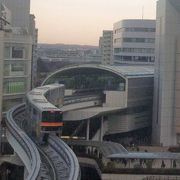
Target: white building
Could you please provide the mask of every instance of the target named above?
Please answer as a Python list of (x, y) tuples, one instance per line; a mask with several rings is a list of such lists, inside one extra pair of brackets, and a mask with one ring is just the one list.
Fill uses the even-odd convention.
[(155, 60), (155, 27), (156, 25), (155, 20), (123, 20), (114, 24), (113, 33), (113, 41), (114, 59), (114, 63), (117, 64), (123, 63), (140, 64), (153, 64)]
[[(17, 27), (7, 25), (9, 26), (3, 26), (0, 30), (0, 121), (5, 117), (5, 113), (12, 107), (17, 104), (22, 103), (25, 95), (31, 88), (31, 81), (33, 53), (34, 38), (33, 34), (30, 30), (29, 25), (27, 30), (26, 26), (22, 27)], [(1, 11), (6, 10), (8, 17), (9, 17), (9, 11), (5, 8), (1, 8)], [(11, 18), (4, 18), (9, 22)], [(26, 13), (30, 17), (28, 9)], [(5, 7), (2, 3), (1, 7)], [(30, 20), (26, 23), (30, 24)], [(1, 20), (1, 24), (4, 22)], [(8, 0), (5, 2), (9, 2)]]
[(112, 66), (113, 62), (113, 31), (109, 30), (105, 30), (103, 31), (103, 35), (104, 36), (100, 37), (99, 41), (99, 45), (100, 51), (102, 57), (101, 59), (101, 63), (106, 65), (107, 64), (111, 64)]
[(153, 127), (153, 142), (156, 144), (160, 144), (164, 146), (175, 145), (180, 143), (180, 0), (159, 0), (157, 6), (157, 24), (156, 31), (157, 29), (156, 38), (156, 61), (155, 65), (154, 96), (154, 104)]

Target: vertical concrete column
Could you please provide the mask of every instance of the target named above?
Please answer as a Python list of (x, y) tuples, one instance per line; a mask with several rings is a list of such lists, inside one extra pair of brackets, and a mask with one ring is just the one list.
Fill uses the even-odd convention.
[[(3, 76), (4, 70), (3, 72), (4, 68), (3, 70), (4, 66), (4, 32), (2, 31), (0, 31), (0, 123), (1, 125), (2, 117), (2, 110), (3, 106), (2, 108), (3, 96)], [(1, 144), (2, 138), (2, 128), (0, 124), (0, 155), (1, 153), (1, 148), (2, 142)]]
[(179, 144), (180, 142), (180, 114), (179, 110), (180, 106), (180, 36), (178, 36), (177, 41), (176, 59), (176, 69), (175, 67), (176, 72), (174, 73), (176, 73), (175, 84), (175, 96), (174, 100), (175, 98), (174, 113), (174, 128), (175, 128), (177, 144)]
[(103, 141), (104, 127), (103, 128), (104, 124), (104, 116), (101, 117), (101, 122), (100, 135), (100, 141), (102, 142)]
[(90, 122), (90, 118), (89, 120), (88, 118), (87, 123), (86, 136), (86, 140), (89, 140), (89, 134)]

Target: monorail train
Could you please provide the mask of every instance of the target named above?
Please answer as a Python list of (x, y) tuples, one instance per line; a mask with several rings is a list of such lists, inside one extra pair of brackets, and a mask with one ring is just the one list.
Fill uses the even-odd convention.
[(26, 113), (27, 121), (28, 133), (40, 143), (46, 141), (48, 137), (49, 133), (53, 133), (59, 136), (61, 135), (62, 131), (63, 122), (62, 121), (63, 114), (61, 110), (60, 109), (63, 105), (64, 92), (65, 90), (64, 85), (56, 84), (51, 84), (53, 85), (49, 85), (36, 88), (29, 92), (26, 97)]

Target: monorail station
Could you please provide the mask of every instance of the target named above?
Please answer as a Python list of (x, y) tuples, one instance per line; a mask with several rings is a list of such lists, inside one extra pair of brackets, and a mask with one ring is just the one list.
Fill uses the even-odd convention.
[(65, 84), (65, 92), (64, 105), (62, 109), (63, 113), (63, 119), (66, 125), (71, 124), (71, 132), (64, 130), (63, 136), (81, 136), (86, 137), (87, 140), (103, 140), (103, 138), (136, 131), (151, 127), (152, 117), (153, 84), (154, 70), (152, 66), (115, 66), (93, 65), (79, 65), (77, 66), (68, 67), (59, 70), (48, 77), (42, 84), (45, 85), (54, 83)]

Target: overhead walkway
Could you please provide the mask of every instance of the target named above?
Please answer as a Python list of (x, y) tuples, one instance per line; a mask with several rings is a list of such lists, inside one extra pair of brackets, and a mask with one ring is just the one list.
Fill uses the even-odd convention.
[(71, 146), (75, 145), (77, 146), (94, 147), (98, 149), (102, 154), (103, 156), (108, 157), (111, 155), (119, 153), (126, 154), (128, 154), (128, 151), (120, 144), (112, 142), (107, 142), (103, 141), (103, 142), (98, 141), (94, 141), (78, 140), (69, 139), (64, 141), (66, 142), (66, 143)]

